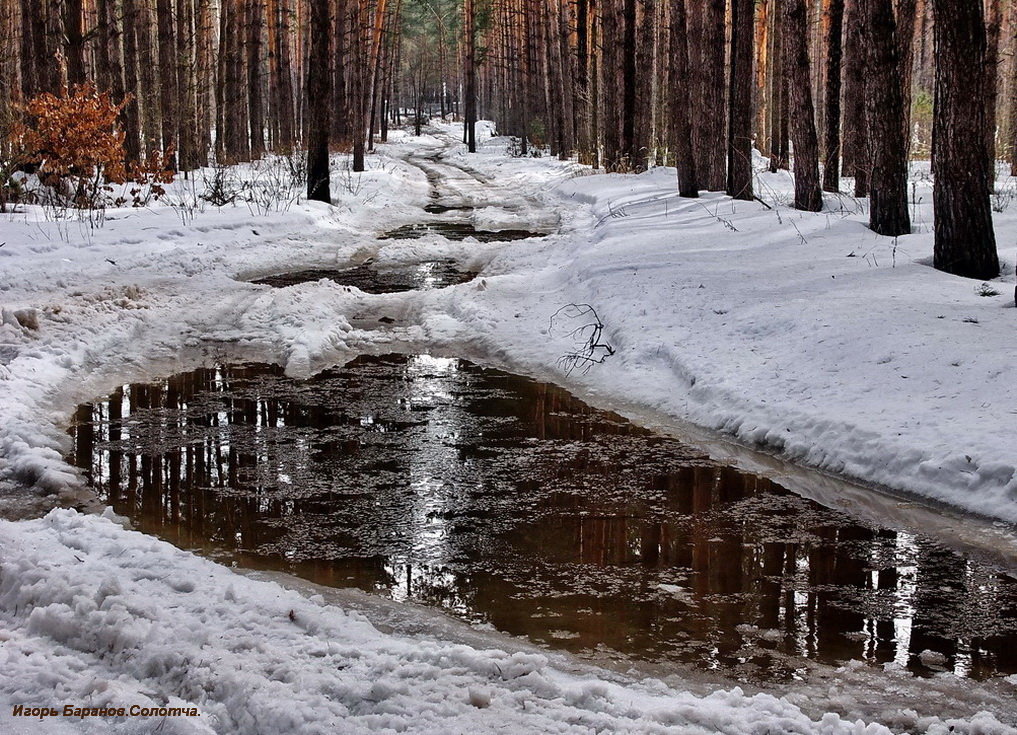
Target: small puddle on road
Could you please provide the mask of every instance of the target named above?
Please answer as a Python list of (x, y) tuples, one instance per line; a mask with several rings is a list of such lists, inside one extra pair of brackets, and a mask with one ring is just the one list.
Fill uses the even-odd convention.
[(430, 234), (437, 234), (450, 240), (461, 241), (469, 238), (473, 238), (480, 242), (495, 242), (512, 241), (533, 238), (546, 237), (546, 233), (517, 229), (493, 230), (478, 230), (473, 224), (462, 222), (438, 221), (434, 222), (411, 224), (397, 228), (378, 237), (379, 240), (395, 240), (418, 239)]
[(99, 496), (141, 529), (230, 565), (278, 569), (330, 586), (354, 586), (393, 598), (420, 601), (466, 619), (587, 656), (692, 664), (747, 681), (788, 680), (795, 672), (786, 655), (836, 664), (852, 658), (877, 663), (896, 661), (923, 675), (942, 669), (977, 678), (1017, 672), (1017, 581), (922, 537), (863, 525), (764, 479), (716, 464), (687, 446), (591, 407), (558, 387), (455, 359), (399, 355), (362, 358), (304, 381), (288, 378), (271, 365), (222, 366), (185, 373), (160, 382), (125, 386), (104, 400), (78, 409), (72, 461), (87, 472)]
[(268, 276), (253, 280), (252, 283), (280, 288), (326, 279), (332, 280), (341, 285), (354, 286), (367, 293), (377, 294), (439, 288), (467, 282), (474, 279), (477, 275), (476, 271), (460, 270), (455, 260), (438, 260), (404, 265), (396, 265), (382, 268), (372, 265), (365, 265), (342, 269), (311, 269)]
[(476, 208), (469, 205), (446, 205), (437, 203), (426, 204), (423, 208), (425, 211), (432, 214), (442, 214), (455, 211), (461, 211), (465, 212), (472, 211)]

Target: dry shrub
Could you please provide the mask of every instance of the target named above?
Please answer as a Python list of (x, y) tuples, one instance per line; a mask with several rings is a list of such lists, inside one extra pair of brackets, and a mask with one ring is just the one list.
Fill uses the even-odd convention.
[[(172, 151), (152, 151), (141, 164), (125, 165), (124, 134), (118, 127), (118, 116), (128, 100), (116, 104), (106, 92), (99, 93), (91, 82), (65, 90), (59, 95), (44, 93), (28, 101), (23, 107), (23, 119), (15, 123), (8, 138), (9, 148), (18, 151), (21, 165), (36, 174), (39, 184), (64, 204), (84, 209), (99, 209), (111, 204), (118, 206), (129, 203), (139, 207), (165, 193), (161, 185), (173, 181)], [(135, 184), (118, 195), (114, 195), (114, 185)]]

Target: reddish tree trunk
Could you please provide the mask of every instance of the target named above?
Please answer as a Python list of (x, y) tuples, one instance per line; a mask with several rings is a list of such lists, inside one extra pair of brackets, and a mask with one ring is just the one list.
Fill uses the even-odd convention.
[(789, 94), (789, 114), (790, 134), (794, 152), (795, 208), (808, 211), (819, 211), (822, 207), (818, 159), (818, 144), (811, 91), (809, 58), (807, 45), (805, 0), (784, 0), (782, 17), (783, 21), (784, 68), (787, 79)]

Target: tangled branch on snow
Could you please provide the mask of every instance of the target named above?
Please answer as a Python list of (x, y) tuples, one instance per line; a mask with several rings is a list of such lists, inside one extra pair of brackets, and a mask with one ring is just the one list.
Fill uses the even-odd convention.
[(578, 368), (584, 374), (588, 372), (594, 364), (601, 364), (610, 356), (614, 354), (614, 349), (608, 342), (601, 342), (604, 326), (592, 305), (571, 303), (558, 309), (550, 318), (549, 334), (553, 336), (559, 335), (569, 338), (578, 345), (577, 349), (566, 353), (557, 360), (557, 365), (568, 375)]

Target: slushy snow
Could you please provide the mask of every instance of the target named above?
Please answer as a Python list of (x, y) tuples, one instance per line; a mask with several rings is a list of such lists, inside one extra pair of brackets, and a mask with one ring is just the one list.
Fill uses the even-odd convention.
[[(882, 724), (846, 721), (831, 712), (814, 721), (788, 700), (763, 693), (748, 696), (737, 688), (700, 696), (674, 690), (656, 680), (622, 683), (562, 669), (542, 654), (481, 649), (440, 640), (381, 633), (362, 617), (270, 583), (249, 579), (155, 539), (123, 528), (107, 518), (56, 509), (40, 520), (0, 523), (4, 546), (0, 595), (2, 690), (9, 701), (36, 706), (69, 703), (91, 706), (198, 707), (201, 717), (139, 718), (119, 720), (81, 719), (72, 722), (86, 732), (151, 733), (156, 725), (165, 733), (342, 733), (403, 732), (426, 733), (611, 733), (697, 735), (704, 733), (821, 733), (825, 735), (880, 735), (893, 732)], [(967, 720), (914, 720), (926, 733), (1017, 733), (986, 713)], [(21, 732), (36, 731), (36, 721), (23, 724)], [(53, 719), (62, 728), (69, 721)]]

